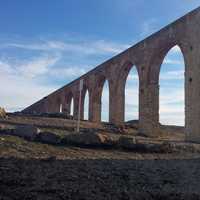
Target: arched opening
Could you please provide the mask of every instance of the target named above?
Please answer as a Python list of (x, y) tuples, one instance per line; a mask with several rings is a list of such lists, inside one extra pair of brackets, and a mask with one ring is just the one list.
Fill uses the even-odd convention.
[(74, 100), (72, 96), (70, 104), (70, 115), (73, 116), (74, 114)]
[(159, 103), (160, 101), (159, 110), (159, 115), (160, 123), (164, 125), (172, 125), (185, 126), (185, 113), (184, 106), (185, 102), (184, 95), (185, 91), (184, 82), (184, 73), (185, 69), (184, 58), (180, 48), (177, 46), (175, 46), (167, 53), (161, 66), (159, 78), (160, 91), (159, 92)]
[(125, 121), (136, 120), (138, 120), (139, 112), (139, 78), (137, 70), (135, 66), (131, 68), (126, 79), (125, 92)]
[(89, 94), (88, 89), (85, 94), (84, 101), (84, 120), (88, 120), (89, 118)]
[(101, 121), (105, 122), (109, 122), (109, 85), (107, 80), (105, 80), (102, 91), (101, 102)]
[(62, 113), (63, 111), (63, 106), (64, 105), (60, 104), (59, 112)]

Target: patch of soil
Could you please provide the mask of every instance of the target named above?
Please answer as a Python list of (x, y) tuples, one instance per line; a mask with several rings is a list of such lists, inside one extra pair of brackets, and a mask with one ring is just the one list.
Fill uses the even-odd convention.
[(89, 159), (60, 160), (52, 159), (46, 159), (40, 160), (38, 159), (0, 158), (0, 199), (10, 200), (13, 199), (36, 199), (40, 200), (47, 199), (77, 199), (84, 200), (121, 199), (169, 199), (200, 199), (200, 193), (199, 189), (200, 185), (200, 170), (199, 172), (200, 163), (200, 159), (182, 160), (138, 160), (98, 159), (93, 160)]

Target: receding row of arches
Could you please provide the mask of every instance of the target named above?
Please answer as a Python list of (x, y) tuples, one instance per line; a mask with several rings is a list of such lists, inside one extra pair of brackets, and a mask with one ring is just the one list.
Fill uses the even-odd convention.
[[(184, 75), (185, 67), (183, 54), (178, 46), (175, 46), (168, 52), (164, 59), (160, 69), (159, 80), (160, 93), (159, 98), (159, 116), (161, 124), (174, 125), (185, 125), (184, 96)], [(125, 121), (133, 120), (139, 118), (139, 78), (136, 66), (131, 66), (128, 70), (128, 75), (126, 75), (125, 88), (125, 111), (124, 116)], [(101, 121), (109, 122), (109, 82), (105, 78), (103, 85), (102, 93), (101, 98)], [(84, 97), (83, 119), (88, 120), (89, 118), (89, 90), (85, 90)], [(71, 97), (70, 104), (70, 115), (74, 116), (74, 99), (75, 98)]]

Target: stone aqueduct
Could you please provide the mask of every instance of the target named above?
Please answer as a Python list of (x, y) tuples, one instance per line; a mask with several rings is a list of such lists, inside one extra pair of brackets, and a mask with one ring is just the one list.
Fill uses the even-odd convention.
[(109, 84), (109, 122), (116, 124), (120, 124), (124, 122), (125, 92), (125, 85), (128, 74), (132, 66), (136, 66), (139, 77), (139, 128), (140, 132), (149, 136), (156, 136), (159, 132), (159, 74), (162, 62), (170, 49), (177, 45), (180, 47), (184, 58), (185, 66), (185, 126), (186, 140), (191, 141), (200, 142), (200, 8), (196, 9), (142, 41), (93, 69), (84, 75), (58, 90), (25, 109), (23, 112), (28, 113), (59, 112), (61, 103), (63, 106), (63, 112), (69, 113), (70, 109), (71, 99), (74, 98), (74, 118), (77, 118), (78, 114), (79, 90), (79, 83), (82, 78), (84, 81), (81, 104), (81, 117), (83, 120), (84, 106), (84, 100), (87, 89), (89, 93), (89, 120), (97, 123), (101, 121), (101, 98), (104, 82), (107, 80)]

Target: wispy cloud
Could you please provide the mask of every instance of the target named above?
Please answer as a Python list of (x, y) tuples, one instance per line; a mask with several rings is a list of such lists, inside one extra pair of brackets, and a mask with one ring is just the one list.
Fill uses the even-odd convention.
[(173, 53), (180, 53), (181, 51), (180, 47), (177, 45), (175, 46), (171, 49), (172, 54)]
[(87, 71), (87, 67), (81, 66), (82, 67), (72, 66), (68, 66), (60, 68), (55, 68), (49, 71), (48, 74), (52, 76), (59, 78), (57, 79), (61, 79), (66, 78), (66, 79), (71, 78), (69, 79), (74, 78), (78, 77), (77, 78), (82, 75), (86, 73)]
[(52, 86), (48, 86), (42, 85), (25, 76), (20, 76), (10, 65), (6, 63), (4, 64), (1, 60), (0, 69), (0, 75), (1, 79), (0, 90), (1, 91), (0, 96), (0, 105), (3, 105), (6, 109), (8, 111), (15, 111), (23, 108), (38, 100), (49, 93), (49, 92), (53, 91), (56, 87)]
[(183, 80), (184, 78), (184, 70), (175, 70), (173, 71), (168, 71), (160, 74), (160, 79), (161, 81), (168, 80)]
[(29, 61), (20, 66), (18, 66), (18, 72), (27, 77), (33, 78), (39, 75), (41, 75), (45, 74), (49, 72), (51, 66), (55, 65), (56, 63), (60, 58), (60, 56), (51, 57), (47, 55), (40, 57)]
[[(2, 84), (7, 86), (7, 89), (0, 88), (1, 92), (0, 99), (0, 104), (10, 111), (19, 108), (25, 107), (33, 103), (37, 100), (48, 94), (52, 89), (57, 87), (57, 82), (63, 82), (65, 84), (75, 78), (77, 78), (87, 72), (92, 66), (82, 65), (80, 61), (76, 62), (71, 59), (82, 55), (83, 58), (87, 58), (88, 55), (93, 55), (97, 56), (106, 55), (111, 55), (119, 53), (129, 47), (129, 45), (106, 41), (104, 40), (93, 40), (89, 41), (72, 39), (68, 41), (64, 40), (42, 40), (40, 39), (35, 42), (19, 40), (14, 42), (8, 42), (0, 45), (0, 50), (6, 52), (6, 50), (15, 49), (19, 50), (23, 53), (26, 52), (26, 56), (20, 57), (17, 53), (14, 59), (10, 59), (9, 53), (6, 57), (0, 57), (0, 76)], [(12, 95), (16, 97), (14, 103)], [(48, 81), (48, 86), (44, 83)], [(55, 83), (51, 81), (55, 79)]]
[(51, 40), (47, 41), (41, 41), (37, 43), (8, 43), (1, 46), (4, 47), (12, 47), (24, 49), (28, 50), (47, 51), (53, 51), (76, 52), (78, 53), (91, 55), (96, 54), (117, 54), (131, 46), (132, 45), (126, 44), (121, 44), (107, 41), (103, 40), (91, 41), (77, 41), (79, 42), (74, 41), (66, 42), (62, 41)]
[(165, 59), (164, 59), (163, 63), (165, 64), (169, 64), (180, 65), (184, 65), (184, 62), (182, 60), (178, 60), (167, 58)]
[(18, 76), (22, 76), (28, 78), (33, 78), (39, 75), (42, 75), (48, 72), (51, 66), (55, 65), (56, 63), (60, 58), (61, 57), (57, 55), (51, 56), (47, 54), (43, 54), (45, 55), (40, 55), (39, 57), (31, 58), (28, 60), (14, 60), (16, 61), (11, 63), (9, 59), (4, 59), (0, 60), (0, 70), (1, 72), (5, 72), (12, 75)]

